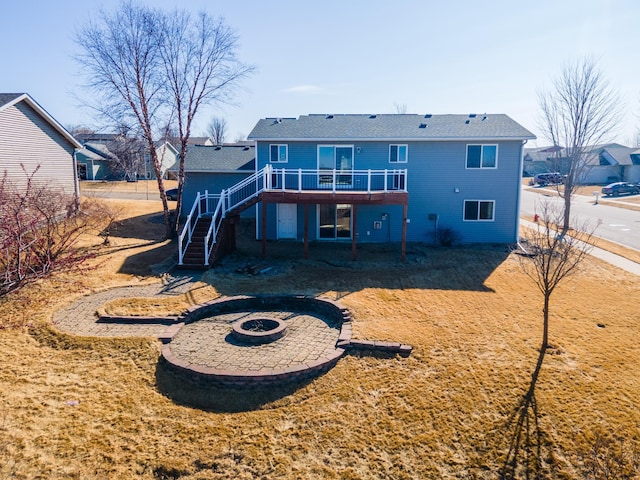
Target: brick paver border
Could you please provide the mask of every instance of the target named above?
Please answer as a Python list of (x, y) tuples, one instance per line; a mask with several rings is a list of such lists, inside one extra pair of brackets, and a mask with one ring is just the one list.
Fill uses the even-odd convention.
[(303, 296), (237, 296), (233, 297), (222, 297), (203, 304), (190, 307), (179, 320), (187, 324), (208, 317), (230, 312), (271, 310), (294, 311), (310, 311), (321, 316), (332, 325), (340, 327), (340, 334), (335, 348), (330, 354), (309, 362), (281, 369), (264, 368), (259, 370), (222, 370), (190, 363), (188, 358), (180, 358), (172, 352), (170, 340), (162, 349), (161, 358), (165, 365), (192, 380), (199, 382), (240, 387), (281, 384), (299, 382), (319, 375), (331, 369), (345, 353), (347, 349), (337, 344), (351, 341), (351, 313), (343, 306), (337, 302), (327, 299)]

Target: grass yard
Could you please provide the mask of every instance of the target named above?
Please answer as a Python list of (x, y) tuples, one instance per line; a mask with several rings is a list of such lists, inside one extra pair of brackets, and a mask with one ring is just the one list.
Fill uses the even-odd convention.
[[(101, 339), (72, 337), (50, 327), (51, 312), (82, 294), (112, 286), (156, 281), (148, 265), (167, 259), (176, 246), (160, 240), (164, 229), (158, 218), (158, 202), (108, 200), (126, 217), (95, 261), (94, 269), (82, 276), (58, 278), (36, 284), (1, 302), (0, 331), (0, 478), (273, 479), (364, 479), (499, 478), (515, 430), (510, 418), (530, 384), (541, 337), (542, 297), (520, 270), (517, 259), (500, 248), (432, 248), (411, 244), (405, 264), (399, 263), (399, 252), (387, 246), (359, 248), (359, 261), (350, 262), (350, 246), (311, 245), (309, 260), (302, 260), (302, 244), (269, 243), (267, 260), (256, 258), (260, 243), (245, 238), (220, 267), (208, 272), (184, 301), (188, 304), (221, 295), (269, 293), (304, 294), (339, 299), (353, 312), (355, 338), (401, 341), (415, 346), (410, 358), (345, 357), (327, 374), (303, 385), (266, 391), (215, 390), (187, 384), (158, 368), (159, 344), (153, 339)], [(637, 478), (640, 459), (640, 355), (639, 278), (591, 258), (580, 273), (569, 279), (552, 297), (551, 344), (535, 389), (537, 410), (528, 429), (540, 439), (541, 478), (608, 478), (590, 474), (604, 459), (621, 468), (612, 478)], [(268, 276), (237, 273), (238, 267), (251, 262), (273, 267)], [(128, 305), (112, 305), (108, 308), (147, 309), (142, 298)], [(209, 400), (209, 409), (189, 407), (189, 398)], [(98, 246), (103, 239), (96, 236), (85, 241)], [(515, 476), (526, 479), (522, 469)]]

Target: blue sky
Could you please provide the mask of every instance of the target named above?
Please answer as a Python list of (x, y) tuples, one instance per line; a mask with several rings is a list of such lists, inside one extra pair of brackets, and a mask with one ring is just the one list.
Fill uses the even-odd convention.
[[(617, 89), (626, 108), (626, 118), (614, 137), (622, 143), (630, 143), (640, 124), (640, 62), (638, 58), (640, 3), (635, 0), (592, 0), (486, 1), (330, 0), (317, 1), (181, 0), (180, 8), (223, 16), (240, 37), (239, 58), (256, 66), (256, 71), (236, 97), (237, 105), (201, 110), (193, 133), (203, 133), (213, 114), (228, 119), (228, 141), (249, 133), (260, 117), (292, 117), (312, 113), (395, 113), (395, 104), (406, 104), (408, 113), (505, 113), (541, 137), (537, 124), (538, 110), (537, 91), (550, 84), (564, 62), (587, 55), (593, 56), (612, 87)], [(110, 10), (118, 1), (60, 0), (56, 1), (26, 0), (7, 2), (3, 7), (3, 25), (0, 29), (0, 92), (27, 92), (63, 125), (95, 125), (95, 121), (75, 97), (85, 95), (73, 55), (78, 49), (73, 40), (75, 30), (90, 18), (99, 4)], [(177, 1), (159, 0), (146, 3), (172, 10)]]

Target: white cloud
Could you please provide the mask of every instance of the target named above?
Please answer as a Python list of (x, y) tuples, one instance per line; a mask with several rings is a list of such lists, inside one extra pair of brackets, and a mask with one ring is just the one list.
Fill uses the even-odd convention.
[(281, 90), (285, 93), (311, 94), (318, 94), (323, 93), (327, 90), (321, 86), (315, 85), (298, 85), (294, 86)]

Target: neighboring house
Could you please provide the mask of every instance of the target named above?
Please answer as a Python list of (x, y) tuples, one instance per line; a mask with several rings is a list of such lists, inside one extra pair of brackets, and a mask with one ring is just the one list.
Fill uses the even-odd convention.
[(59, 123), (30, 96), (25, 93), (0, 93), (0, 173), (6, 174), (10, 180), (20, 183), (26, 179), (21, 164), (29, 175), (38, 169), (34, 180), (62, 190), (67, 194), (79, 196), (74, 157), (75, 149), (81, 147), (80, 143)]
[[(255, 147), (247, 145), (230, 145), (216, 146), (194, 145), (188, 148), (184, 163), (185, 179), (183, 189), (183, 208), (188, 210), (183, 214), (187, 214), (199, 192), (203, 193), (220, 194), (222, 190), (237, 184), (255, 173)], [(247, 209), (242, 216), (255, 216), (255, 209)], [(174, 165), (168, 172), (172, 175), (177, 175), (178, 165)]]
[[(118, 134), (88, 133), (77, 135), (84, 147), (77, 154), (79, 177), (84, 180), (90, 180), (155, 179), (156, 177), (147, 145), (144, 141), (136, 138), (126, 137)], [(157, 141), (154, 146), (160, 163), (162, 176), (166, 178), (168, 169), (174, 165), (179, 157), (179, 151), (168, 141)]]
[[(169, 170), (177, 164), (179, 157), (179, 151), (173, 144), (167, 141), (158, 141), (156, 144), (156, 153), (160, 163), (162, 177), (166, 179), (169, 174)], [(144, 159), (145, 159), (144, 174), (147, 179), (156, 179), (155, 170), (152, 165), (150, 155), (146, 152)]]
[[(578, 180), (579, 184), (605, 184), (619, 181), (640, 182), (640, 150), (615, 143), (606, 144), (587, 147), (582, 157), (584, 165), (579, 168)], [(568, 163), (566, 148), (555, 146), (556, 147), (525, 148), (523, 173), (533, 175), (545, 172), (558, 172), (566, 175)]]
[[(266, 253), (266, 240), (287, 239), (303, 241), (305, 256), (309, 241), (350, 241), (355, 259), (357, 242), (401, 242), (403, 259), (407, 242), (436, 242), (443, 233), (453, 233), (460, 243), (512, 243), (518, 241), (520, 189), (524, 143), (536, 136), (505, 115), (422, 115), (390, 114), (386, 115), (308, 115), (297, 118), (268, 118), (260, 120), (247, 138), (256, 142), (256, 174), (240, 187), (229, 188), (221, 204), (222, 216), (231, 216), (258, 202), (256, 236), (263, 241), (263, 253)], [(212, 231), (217, 234), (220, 221), (215, 213), (212, 222), (217, 227)], [(182, 264), (187, 252), (181, 241), (180, 260)], [(189, 218), (186, 233), (194, 231)], [(211, 261), (209, 254), (205, 252), (204, 261)]]
[(86, 142), (76, 153), (76, 157), (78, 176), (79, 180), (112, 180), (119, 178), (119, 174), (113, 171), (113, 155), (104, 144), (90, 142)]
[(559, 157), (564, 150), (562, 147), (556, 146), (544, 146), (546, 147), (530, 148), (524, 148), (523, 167), (523, 175), (532, 177), (537, 174), (556, 171), (558, 169), (561, 162)]
[(213, 146), (214, 144), (213, 140), (209, 137), (205, 136), (206, 137), (189, 137), (187, 144), (190, 146), (192, 145), (196, 145)]
[(619, 181), (636, 182), (640, 182), (640, 151), (636, 148), (628, 147), (614, 143), (592, 147), (586, 157), (586, 167), (581, 182), (587, 184), (605, 184)]

